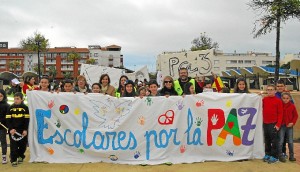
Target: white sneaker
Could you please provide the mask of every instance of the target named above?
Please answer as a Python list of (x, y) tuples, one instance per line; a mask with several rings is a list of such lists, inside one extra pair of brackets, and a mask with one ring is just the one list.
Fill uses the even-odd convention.
[(7, 159), (6, 155), (2, 155), (2, 164), (7, 164)]

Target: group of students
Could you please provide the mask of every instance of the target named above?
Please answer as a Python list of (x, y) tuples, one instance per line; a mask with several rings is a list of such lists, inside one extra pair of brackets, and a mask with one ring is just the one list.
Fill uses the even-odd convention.
[[(74, 82), (68, 79), (63, 81), (58, 87), (52, 90), (50, 86), (50, 80), (46, 76), (40, 79), (39, 87), (34, 86), (35, 81), (34, 77), (27, 77), (22, 85), (21, 92), (14, 92), (14, 102), (11, 106), (7, 102), (7, 94), (4, 90), (0, 89), (0, 118), (1, 120), (0, 133), (2, 152), (2, 163), (7, 164), (7, 149), (6, 134), (8, 130), (10, 137), (10, 144), (11, 154), (10, 159), (12, 166), (16, 166), (24, 161), (27, 142), (27, 135), (29, 120), (29, 114), (28, 107), (23, 103), (24, 96), (28, 90), (38, 90), (52, 92), (63, 92), (100, 93), (111, 96), (118, 97), (171, 96), (181, 96), (205, 92), (208, 90), (213, 90), (211, 87), (212, 83), (205, 81), (204, 77), (199, 81), (188, 76), (188, 71), (185, 67), (179, 70), (179, 78), (175, 82), (171, 76), (164, 77), (162, 89), (159, 89), (158, 83), (153, 80), (147, 83), (141, 84), (137, 84), (128, 78), (126, 75), (122, 75), (119, 80), (119, 84), (118, 88), (114, 88), (111, 84), (110, 78), (108, 74), (101, 75), (98, 83), (94, 83), (90, 89), (85, 76), (79, 75)], [(267, 85), (267, 94), (263, 99), (263, 125), (265, 145), (265, 156), (263, 160), (270, 163), (274, 163), (280, 161), (285, 162), (286, 148), (286, 141), (288, 144), (290, 161), (295, 161), (293, 146), (293, 127), (297, 121), (298, 115), (294, 104), (293, 104), (291, 95), (285, 91), (285, 86), (283, 81), (279, 80), (276, 85)], [(234, 93), (250, 93), (247, 86), (245, 78), (238, 78), (234, 88)], [(213, 79), (215, 83), (217, 92), (225, 93), (229, 93), (229, 88), (225, 89), (220, 87), (218, 83), (217, 76), (213, 74)], [(17, 141), (11, 138), (16, 132), (21, 134), (24, 139)]]

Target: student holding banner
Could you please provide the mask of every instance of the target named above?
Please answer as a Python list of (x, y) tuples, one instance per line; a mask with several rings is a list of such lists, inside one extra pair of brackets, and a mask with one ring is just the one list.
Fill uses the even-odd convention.
[(137, 96), (136, 94), (134, 85), (135, 85), (133, 81), (131, 80), (127, 80), (125, 83), (125, 89), (123, 94), (122, 97), (133, 97)]
[(279, 132), (281, 125), (283, 117), (283, 105), (281, 100), (275, 96), (275, 91), (276, 93), (275, 86), (273, 85), (268, 85), (267, 88), (267, 96), (263, 98), (263, 128), (264, 132), (265, 148), (265, 155), (263, 159), (266, 162), (270, 163), (275, 163), (279, 161), (280, 160), (281, 162), (285, 162), (285, 158), (280, 155), (280, 152), (278, 148), (279, 144)]
[[(18, 164), (22, 163), (25, 157), (24, 153), (25, 153), (27, 146), (27, 137), (29, 121), (29, 112), (28, 108), (23, 102), (23, 94), (19, 92), (14, 95), (14, 104), (10, 106), (10, 107), (6, 116), (6, 121), (10, 137), (10, 148), (11, 156), (10, 154), (11, 162), (13, 167), (17, 167)], [(16, 138), (16, 136), (17, 135), (20, 137)]]
[(115, 88), (111, 85), (110, 84), (111, 81), (109, 75), (107, 74), (102, 74), (100, 77), (99, 83), (101, 84), (101, 93), (109, 95), (114, 97), (115, 95)]
[(6, 137), (7, 131), (5, 127), (6, 127), (6, 114), (8, 110), (10, 105), (7, 103), (7, 99), (6, 92), (2, 89), (0, 89), (0, 138), (2, 153), (2, 164), (6, 164), (7, 162), (7, 155), (6, 157), (7, 151), (7, 142)]
[(117, 90), (116, 89), (115, 97), (120, 97), (124, 94), (125, 88), (125, 83), (128, 79), (129, 78), (125, 75), (122, 75), (119, 80), (119, 86)]
[(47, 92), (51, 91), (49, 78), (47, 77), (42, 77), (40, 81), (40, 85), (39, 83), (40, 87), (39, 85), (39, 90), (43, 91), (47, 91)]
[(238, 78), (235, 85), (234, 89), (234, 93), (250, 93), (248, 89), (247, 83), (245, 79), (243, 78)]
[(163, 83), (163, 87), (160, 91), (160, 95), (163, 96), (169, 95), (170, 96), (178, 95), (174, 88), (174, 82), (172, 77), (170, 76), (166, 76), (165, 78), (164, 76)]
[(87, 81), (85, 77), (86, 76), (80, 75), (78, 76), (77, 77), (75, 83), (74, 91), (84, 93), (89, 93), (91, 92), (91, 88), (90, 90), (88, 83), (87, 85)]

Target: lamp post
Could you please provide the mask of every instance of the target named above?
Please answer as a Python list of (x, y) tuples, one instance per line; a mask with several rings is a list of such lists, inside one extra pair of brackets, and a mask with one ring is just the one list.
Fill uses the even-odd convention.
[(38, 77), (40, 83), (41, 75), (40, 62), (40, 43), (42, 42), (38, 41), (37, 40), (36, 44), (38, 48)]

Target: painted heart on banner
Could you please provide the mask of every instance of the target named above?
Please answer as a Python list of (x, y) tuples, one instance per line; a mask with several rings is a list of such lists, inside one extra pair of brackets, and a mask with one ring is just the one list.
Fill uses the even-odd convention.
[(231, 130), (233, 128), (234, 124), (234, 122), (228, 122), (228, 126)]
[(159, 124), (164, 125), (169, 125), (173, 124), (174, 118), (174, 112), (173, 110), (170, 110), (166, 111), (166, 113), (159, 116), (158, 121)]

